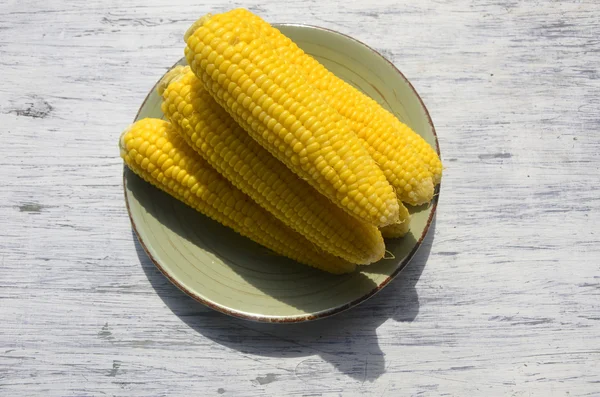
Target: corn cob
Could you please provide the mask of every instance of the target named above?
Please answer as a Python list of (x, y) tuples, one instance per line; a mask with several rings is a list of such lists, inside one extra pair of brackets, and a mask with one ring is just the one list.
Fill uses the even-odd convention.
[(398, 238), (402, 237), (407, 234), (410, 228), (410, 215), (408, 209), (401, 203), (399, 203), (400, 211), (400, 222), (380, 228), (380, 230), (384, 238)]
[[(414, 205), (422, 204), (431, 200), (434, 187), (424, 180), (427, 174), (431, 174), (434, 184), (439, 184), (442, 174), (442, 164), (435, 150), (419, 135), (372, 99), (330, 72), (316, 60), (301, 49), (291, 40), (258, 16), (245, 9), (231, 10), (232, 15), (250, 23), (268, 39), (279, 54), (288, 62), (296, 66), (308, 82), (321, 90), (325, 98), (339, 113), (348, 118), (352, 127), (359, 137), (364, 140), (372, 155), (384, 171), (390, 182), (397, 189), (402, 200)], [(413, 172), (403, 169), (404, 164), (413, 164), (415, 168)], [(405, 193), (406, 186), (411, 186), (411, 190)]]
[(385, 246), (381, 235), (376, 227), (359, 221), (343, 211), (301, 179), (249, 136), (221, 106), (216, 103), (190, 68), (179, 66), (166, 74), (159, 84), (158, 90), (163, 99), (162, 110), (182, 135), (188, 144), (212, 166), (235, 186), (248, 195), (285, 224), (301, 234), (317, 246), (326, 251), (356, 264), (369, 264), (382, 258), (385, 252)]
[(144, 119), (135, 123), (121, 135), (120, 142), (121, 156), (129, 168), (148, 182), (211, 218), (277, 253), (329, 272), (338, 274), (352, 271), (356, 266), (328, 253), (312, 249), (309, 241), (299, 234), (284, 225), (227, 181), (192, 150), (170, 123), (159, 119)]
[(188, 62), (207, 90), (253, 138), (292, 170), (340, 207), (360, 220), (380, 227), (398, 221), (398, 207), (394, 192), (381, 171), (349, 127), (347, 123), (296, 70), (289, 67), (264, 39), (248, 24), (225, 13), (213, 16), (207, 15), (192, 25), (185, 36), (187, 45), (185, 51)]

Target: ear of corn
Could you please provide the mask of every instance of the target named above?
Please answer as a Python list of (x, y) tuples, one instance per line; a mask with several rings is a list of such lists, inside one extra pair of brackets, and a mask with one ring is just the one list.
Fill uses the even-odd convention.
[(144, 119), (137, 122), (122, 134), (120, 141), (121, 156), (129, 168), (148, 182), (211, 218), (279, 254), (332, 273), (345, 273), (353, 270), (355, 265), (320, 250), (313, 249), (311, 243), (298, 233), (284, 225), (243, 193), (234, 187), (192, 150), (169, 122), (157, 119)]
[[(359, 92), (360, 103), (368, 103), (370, 100), (376, 110), (376, 114), (381, 117), (383, 121), (392, 125), (399, 136), (404, 137), (410, 146), (417, 152), (421, 159), (426, 165), (431, 173), (434, 185), (438, 185), (441, 181), (443, 170), (443, 166), (440, 158), (434, 148), (430, 145), (418, 134), (406, 124), (401, 122), (400, 120), (369, 97)], [(349, 89), (354, 87), (348, 85)]]
[(398, 221), (398, 207), (395, 193), (382, 172), (350, 128), (346, 120), (325, 101), (318, 90), (306, 82), (305, 78), (294, 68), (290, 68), (253, 26), (226, 13), (202, 18), (189, 29), (185, 37), (187, 45), (185, 52), (188, 62), (207, 90), (253, 138), (292, 170), (340, 207), (358, 219), (377, 226), (384, 226)]
[(330, 253), (357, 264), (369, 264), (382, 258), (385, 251), (384, 241), (376, 227), (359, 221), (343, 211), (301, 179), (249, 136), (211, 96), (203, 87), (202, 83), (188, 67), (178, 67), (166, 74), (159, 84), (159, 92), (163, 97), (163, 112), (179, 130), (187, 143), (211, 165), (234, 185), (288, 226), (300, 233), (317, 246)]
[(399, 203), (400, 211), (400, 222), (393, 224), (380, 228), (380, 230), (384, 238), (398, 238), (402, 237), (407, 234), (410, 228), (410, 215), (408, 209), (401, 203)]
[(268, 39), (279, 54), (289, 63), (296, 66), (309, 83), (320, 89), (326, 99), (337, 111), (348, 119), (353, 129), (366, 145), (370, 153), (380, 166), (390, 182), (396, 189), (400, 199), (413, 205), (419, 205), (431, 200), (433, 193), (433, 185), (427, 179), (432, 176), (434, 185), (440, 182), (442, 173), (442, 164), (435, 150), (421, 137), (376, 102), (330, 72), (316, 60), (307, 54), (278, 30), (259, 17), (244, 9), (231, 10), (232, 15), (250, 23)]

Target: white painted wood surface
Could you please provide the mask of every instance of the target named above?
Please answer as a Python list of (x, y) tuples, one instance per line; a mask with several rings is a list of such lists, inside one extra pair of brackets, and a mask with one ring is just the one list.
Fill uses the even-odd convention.
[[(600, 386), (600, 5), (597, 1), (429, 0), (414, 2), (318, 1), (289, 2), (266, 0), (259, 5), (211, 0), (203, 2), (155, 0), (113, 1), (1, 1), (0, 8), (0, 396), (220, 396), (372, 396), (599, 396)], [(285, 326), (256, 324), (230, 318), (205, 308), (181, 293), (156, 271), (134, 239), (123, 201), (117, 139), (158, 77), (182, 54), (182, 35), (191, 22), (205, 12), (223, 10), (244, 5), (273, 22), (294, 22), (320, 25), (349, 34), (380, 50), (409, 77), (427, 104), (437, 128), (446, 168), (436, 223), (417, 258), (399, 278), (373, 299), (339, 316), (313, 323)]]

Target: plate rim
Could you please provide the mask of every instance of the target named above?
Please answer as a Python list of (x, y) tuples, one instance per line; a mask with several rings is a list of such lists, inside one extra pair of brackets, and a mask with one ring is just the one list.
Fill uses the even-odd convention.
[[(124, 197), (129, 218), (134, 232), (139, 243), (150, 260), (155, 266), (170, 282), (187, 295), (196, 301), (218, 312), (234, 317), (257, 322), (272, 323), (299, 323), (321, 319), (341, 313), (371, 298), (396, 278), (401, 271), (405, 269), (421, 246), (429, 232), (431, 224), (435, 216), (441, 188), (441, 183), (435, 187), (434, 195), (430, 205), (431, 211), (422, 234), (418, 239), (410, 252), (392, 273), (388, 277), (367, 293), (347, 303), (312, 314), (285, 316), (272, 316), (256, 314), (250, 314), (222, 306), (201, 297), (192, 290), (187, 288), (169, 274), (153, 256), (138, 232), (136, 224), (132, 216), (132, 212), (130, 208), (126, 176), (128, 168), (124, 165), (122, 178)], [(436, 151), (439, 157), (441, 154), (437, 134), (430, 114), (422, 99), (414, 87), (402, 72), (389, 60), (376, 50), (364, 43), (350, 36), (331, 29), (307, 24), (289, 23), (272, 23), (273, 27), (286, 26), (320, 30), (330, 34), (341, 36), (354, 42), (364, 47), (387, 62), (404, 81), (417, 98), (425, 112), (426, 119), (430, 126), (434, 137)], [(142, 109), (159, 84), (160, 78), (146, 96), (134, 118), (133, 122), (139, 119)], [(167, 71), (185, 59), (183, 56), (170, 67)]]

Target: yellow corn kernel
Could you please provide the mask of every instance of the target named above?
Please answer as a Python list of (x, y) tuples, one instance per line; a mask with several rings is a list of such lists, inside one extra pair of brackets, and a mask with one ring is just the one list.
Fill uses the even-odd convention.
[[(251, 25), (226, 13), (202, 18), (186, 32), (186, 57), (191, 68), (214, 99), (260, 144), (302, 178), (344, 210), (363, 221), (379, 227), (398, 221), (398, 205), (393, 189), (382, 172), (350, 128), (346, 120), (325, 101), (318, 90), (307, 83), (297, 70), (286, 63)], [(364, 183), (374, 187), (374, 193), (368, 196), (358, 195), (347, 205), (340, 204), (345, 197)]]
[[(231, 10), (232, 15), (242, 19), (256, 28), (268, 39), (279, 54), (289, 63), (295, 65), (308, 82), (321, 90), (326, 100), (341, 114), (349, 120), (353, 129), (364, 142), (372, 155), (384, 171), (391, 184), (398, 189), (399, 180), (404, 180), (412, 186), (411, 193), (404, 195), (400, 189), (398, 194), (402, 200), (416, 206), (431, 200), (434, 188), (425, 179), (431, 174), (434, 184), (441, 182), (442, 164), (435, 150), (418, 134), (371, 98), (334, 75), (316, 60), (302, 50), (292, 41), (278, 30), (259, 17), (244, 9)], [(416, 170), (410, 174), (402, 168), (407, 164), (414, 164)], [(407, 148), (407, 153), (398, 148)]]
[[(233, 186), (193, 151), (170, 123), (159, 119), (142, 119), (122, 133), (119, 143), (122, 158), (130, 169), (148, 182), (209, 217), (277, 253), (326, 271), (338, 274), (352, 271), (356, 266), (321, 250), (314, 249), (308, 240), (279, 221), (239, 190)], [(152, 171), (141, 166), (146, 160), (154, 166)], [(167, 155), (167, 160), (160, 165), (156, 159)]]
[(288, 226), (300, 233), (314, 244), (324, 250), (356, 264), (369, 264), (382, 258), (385, 252), (384, 240), (375, 226), (362, 222), (344, 212), (300, 178), (248, 135), (222, 107), (216, 103), (190, 68), (179, 66), (166, 74), (159, 84), (158, 90), (163, 99), (162, 110), (182, 135), (188, 144), (213, 167), (234, 185)]
[(402, 237), (407, 234), (410, 228), (410, 215), (408, 209), (400, 202), (400, 222), (380, 228), (380, 230), (384, 238), (398, 238)]

